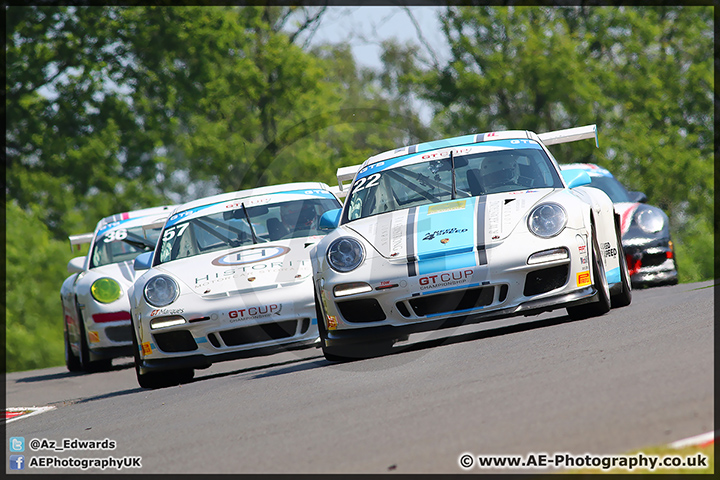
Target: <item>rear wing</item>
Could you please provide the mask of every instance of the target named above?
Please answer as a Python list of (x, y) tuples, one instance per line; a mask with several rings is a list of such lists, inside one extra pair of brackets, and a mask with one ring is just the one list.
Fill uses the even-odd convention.
[(94, 233), (83, 233), (85, 234), (73, 235), (69, 236), (71, 252), (73, 252), (76, 245), (78, 246), (78, 250), (80, 250), (80, 245), (85, 244), (90, 244), (94, 236)]
[(346, 190), (342, 190), (341, 191), (340, 186), (330, 186), (329, 189), (332, 194), (340, 200), (344, 199), (347, 195), (348, 191)]
[(590, 125), (538, 134), (538, 138), (546, 145), (551, 145), (576, 141), (580, 140), (593, 138), (595, 139), (596, 147), (599, 148), (596, 124)]
[[(351, 183), (355, 176), (362, 166), (361, 164), (352, 166), (338, 168), (337, 172), (338, 186), (340, 192), (344, 192), (346, 187), (350, 186)], [(345, 181), (349, 181), (349, 184), (344, 184)], [(343, 196), (347, 195), (346, 191)]]

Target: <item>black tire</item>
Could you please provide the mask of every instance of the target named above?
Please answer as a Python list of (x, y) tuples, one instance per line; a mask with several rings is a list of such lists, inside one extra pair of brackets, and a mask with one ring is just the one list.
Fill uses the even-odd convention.
[(611, 306), (609, 287), (604, 266), (601, 257), (601, 252), (598, 242), (594, 223), (591, 228), (592, 242), (592, 269), (594, 280), (593, 284), (597, 292), (597, 301), (567, 308), (567, 313), (571, 319), (576, 320), (599, 316), (603, 315), (609, 311)]
[(616, 232), (618, 257), (620, 266), (621, 282), (621, 291), (611, 297), (611, 304), (612, 308), (619, 308), (627, 306), (632, 302), (632, 287), (628, 267), (621, 240), (619, 217), (616, 216), (615, 228)]
[(65, 320), (63, 320), (64, 324), (64, 338), (65, 360), (66, 366), (69, 372), (82, 372), (83, 368), (79, 358), (73, 353), (70, 344), (67, 324)]
[(112, 368), (112, 358), (91, 361), (91, 355), (89, 349), (87, 338), (87, 333), (81, 311), (78, 308), (78, 316), (80, 339), (80, 356), (79, 361), (84, 371), (88, 373), (107, 371)]
[(176, 370), (171, 370), (156, 372), (141, 373), (140, 370), (141, 361), (139, 351), (139, 343), (136, 336), (134, 324), (133, 326), (131, 322), (131, 328), (133, 355), (136, 378), (140, 387), (150, 389), (164, 388), (190, 382), (194, 376), (194, 369), (189, 368)]

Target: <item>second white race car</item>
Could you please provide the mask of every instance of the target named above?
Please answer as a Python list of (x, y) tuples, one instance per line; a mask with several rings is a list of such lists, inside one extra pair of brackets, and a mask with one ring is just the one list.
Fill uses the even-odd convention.
[(184, 382), (194, 377), (194, 369), (207, 368), (214, 362), (273, 353), (283, 350), (315, 345), (318, 337), (309, 255), (310, 248), (327, 233), (318, 229), (319, 218), (326, 212), (340, 207), (340, 203), (325, 183), (307, 182), (264, 187), (208, 197), (179, 206), (166, 222), (155, 252), (138, 256), (134, 268), (146, 270), (136, 281), (130, 293), (132, 312), (135, 367), (138, 383), (145, 388), (156, 388)]
[(338, 171), (339, 182), (355, 173), (342, 209), (325, 214), (320, 225), (333, 230), (314, 247), (311, 253), (322, 349), (327, 359), (340, 361), (391, 352), (393, 343), (409, 334), (518, 315), (532, 315), (564, 307), (572, 319), (600, 315), (631, 302), (631, 286), (620, 239), (620, 224), (610, 198), (599, 189), (585, 187), (591, 182), (586, 172), (575, 170), (561, 172), (547, 145), (597, 137), (595, 125), (541, 134), (518, 130), (474, 134), (403, 147), (371, 157), (358, 167), (344, 167)]

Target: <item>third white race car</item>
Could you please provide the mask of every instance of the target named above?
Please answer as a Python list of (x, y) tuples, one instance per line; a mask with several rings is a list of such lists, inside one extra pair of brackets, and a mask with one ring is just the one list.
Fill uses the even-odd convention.
[(322, 349), (327, 360), (359, 358), (390, 352), (394, 342), (412, 333), (518, 315), (532, 315), (564, 307), (572, 319), (596, 316), (631, 303), (631, 286), (620, 239), (620, 226), (610, 198), (601, 190), (585, 187), (591, 182), (586, 172), (575, 170), (561, 172), (547, 145), (597, 137), (595, 125), (539, 134), (520, 130), (468, 135), (399, 148), (371, 157), (358, 167), (344, 167), (338, 171), (339, 182), (355, 173), (342, 209), (323, 215), (321, 226), (333, 230), (311, 250)]

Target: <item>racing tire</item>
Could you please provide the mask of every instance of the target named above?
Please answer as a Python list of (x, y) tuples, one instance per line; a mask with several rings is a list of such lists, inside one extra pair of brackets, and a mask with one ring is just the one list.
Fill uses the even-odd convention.
[(594, 280), (594, 287), (597, 292), (597, 301), (567, 308), (568, 315), (572, 320), (577, 320), (600, 316), (608, 312), (611, 308), (611, 303), (608, 283), (604, 266), (601, 257), (601, 252), (598, 242), (594, 223), (591, 228), (592, 242), (592, 269)]
[(69, 336), (67, 328), (67, 324), (68, 323), (64, 322), (64, 339), (65, 361), (66, 366), (69, 372), (82, 372), (83, 370), (82, 364), (79, 359), (72, 351), (69, 340)]
[(617, 217), (616, 218), (615, 226), (617, 241), (618, 259), (620, 264), (621, 284), (621, 292), (611, 296), (611, 308), (618, 308), (628, 306), (632, 300), (632, 289), (628, 266), (621, 240), (619, 221)]
[(78, 316), (80, 336), (80, 356), (79, 361), (84, 372), (91, 373), (106, 371), (110, 370), (112, 367), (112, 358), (98, 360), (92, 361), (90, 353), (87, 338), (87, 333), (81, 311), (78, 308)]
[(139, 352), (139, 343), (137, 339), (134, 326), (131, 323), (132, 342), (134, 365), (137, 380), (140, 387), (148, 389), (153, 389), (164, 388), (190, 382), (194, 376), (194, 369), (190, 368), (156, 372), (140, 373), (140, 366), (142, 362)]

